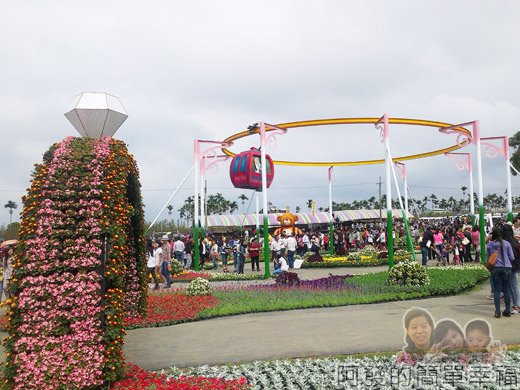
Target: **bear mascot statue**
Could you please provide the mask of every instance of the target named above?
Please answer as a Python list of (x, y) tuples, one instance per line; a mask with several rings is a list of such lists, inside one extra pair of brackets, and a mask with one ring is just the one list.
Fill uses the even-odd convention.
[(277, 217), (277, 219), (280, 223), (282, 227), (275, 229), (274, 235), (284, 234), (287, 236), (294, 236), (300, 234), (302, 234), (302, 230), (296, 227), (296, 221), (298, 220), (298, 216), (294, 215), (289, 212), (285, 212), (285, 213)]

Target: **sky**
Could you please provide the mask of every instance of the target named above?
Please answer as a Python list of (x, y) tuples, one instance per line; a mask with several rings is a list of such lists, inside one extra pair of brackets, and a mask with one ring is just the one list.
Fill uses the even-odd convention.
[[(19, 204), (12, 221), (18, 221), (22, 198), (30, 184), (32, 165), (39, 162), (49, 146), (70, 135), (78, 135), (63, 114), (71, 109), (74, 96), (82, 92), (105, 92), (118, 96), (130, 116), (114, 136), (126, 142), (139, 166), (147, 221), (153, 220), (194, 163), (193, 140), (222, 140), (256, 122), (278, 123), (314, 119), (382, 116), (426, 119), (456, 124), (479, 119), (482, 137), (514, 135), (520, 122), (519, 79), (520, 2), (512, 1), (313, 1), (309, 0), (261, 1), (55, 1), (7, 2), (0, 16), (0, 132), (0, 200), (3, 205), (11, 199)], [(277, 145), (267, 150), (274, 159), (317, 161), (344, 161), (384, 158), (384, 148), (373, 125), (344, 125), (294, 129), (277, 138)], [(328, 207), (327, 168), (278, 166), (268, 197), (275, 206), (306, 209), (307, 199), (315, 199), (318, 207)], [(461, 186), (469, 187), (467, 172), (458, 171), (453, 161), (442, 156), (407, 162), (409, 189), (414, 198), (434, 193), (439, 197), (462, 197)], [(333, 174), (333, 197), (336, 202), (349, 202), (376, 195), (379, 176), (385, 181), (385, 165), (336, 167)], [(455, 145), (455, 136), (442, 135), (434, 128), (395, 125), (390, 127), (390, 146), (394, 157)], [(222, 193), (227, 199), (239, 201), (239, 212), (248, 207), (237, 199), (242, 193), (251, 199), (252, 191), (232, 188), (227, 161), (207, 173), (208, 194)], [(503, 194), (506, 187), (504, 159), (483, 157), (483, 191)], [(171, 202), (176, 211), (193, 192), (194, 180), (191, 175)], [(230, 150), (238, 152), (260, 144), (257, 136), (238, 141)], [(520, 195), (520, 178), (512, 177), (513, 196)], [(2, 207), (0, 224), (9, 223), (9, 212)], [(474, 145), (461, 150), (472, 154), (476, 162)], [(177, 213), (160, 217), (178, 219)]]

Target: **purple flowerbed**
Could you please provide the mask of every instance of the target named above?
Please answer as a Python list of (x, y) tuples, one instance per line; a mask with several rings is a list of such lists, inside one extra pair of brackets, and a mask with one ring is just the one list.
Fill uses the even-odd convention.
[(360, 288), (345, 281), (352, 276), (348, 274), (344, 275), (333, 275), (331, 274), (327, 277), (310, 280), (300, 280), (299, 278), (290, 276), (294, 273), (284, 272), (277, 277), (277, 283), (242, 286), (238, 285), (217, 287), (218, 290), (246, 290), (250, 291), (287, 290), (319, 290), (323, 291), (338, 290), (345, 290), (360, 291)]

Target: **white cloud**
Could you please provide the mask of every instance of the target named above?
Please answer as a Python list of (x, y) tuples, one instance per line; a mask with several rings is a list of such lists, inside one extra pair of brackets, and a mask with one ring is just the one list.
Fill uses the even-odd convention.
[[(374, 1), (226, 1), (214, 2), (120, 1), (83, 3), (56, 1), (11, 3), (0, 16), (0, 48), (3, 60), (0, 64), (0, 127), (4, 141), (0, 145), (0, 201), (18, 200), (28, 185), (32, 166), (51, 144), (75, 132), (62, 115), (71, 105), (72, 97), (82, 91), (107, 91), (120, 97), (130, 116), (116, 136), (127, 142), (140, 167), (148, 220), (153, 218), (170, 194), (175, 187), (193, 164), (193, 139), (221, 139), (261, 120), (274, 123), (317, 118), (379, 116), (386, 112), (395, 117), (421, 118), (456, 123), (479, 118), (483, 136), (513, 135), (520, 118), (517, 90), (520, 59), (517, 51), (520, 28), (516, 19), (520, 6), (514, 1), (501, 2), (471, 1), (454, 2)], [(270, 152), (274, 158), (287, 157), (304, 160), (345, 160), (383, 157), (383, 150), (373, 126), (344, 126), (333, 128), (299, 129), (279, 138), (279, 146)], [(277, 167), (277, 175), (271, 191), (275, 205), (305, 206), (306, 199), (315, 198), (319, 205), (327, 205), (326, 168)], [(459, 196), (467, 178), (442, 156), (408, 163), (412, 194), (420, 197), (435, 192), (442, 196)], [(377, 178), (384, 175), (384, 166), (342, 167), (334, 170), (335, 196), (339, 202), (375, 195)], [(393, 155), (413, 153), (448, 146), (454, 138), (439, 135), (435, 129), (391, 127)], [(210, 192), (235, 198), (245, 191), (232, 189), (224, 164), (207, 178)], [(484, 183), (487, 189), (504, 192), (503, 161), (484, 159)], [(176, 209), (189, 194), (194, 182), (190, 178), (173, 202)], [(258, 144), (257, 139), (242, 140), (233, 150)], [(9, 221), (7, 210), (0, 214), (0, 224)], [(514, 177), (513, 184), (518, 195), (520, 185)]]

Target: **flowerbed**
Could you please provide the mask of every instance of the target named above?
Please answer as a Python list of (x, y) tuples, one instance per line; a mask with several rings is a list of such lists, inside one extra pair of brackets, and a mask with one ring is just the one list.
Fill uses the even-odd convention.
[(124, 379), (113, 383), (110, 388), (114, 390), (194, 390), (205, 389), (240, 390), (250, 389), (251, 387), (248, 383), (246, 378), (242, 377), (238, 377), (231, 379), (217, 378), (202, 376), (188, 376), (180, 375), (174, 378), (163, 373), (150, 372), (142, 369), (135, 365), (128, 365), (128, 370)]
[(193, 367), (185, 369), (173, 368), (166, 372), (166, 376), (174, 379), (184, 376), (216, 376), (229, 380), (245, 377), (254, 389), (321, 389), (325, 390), (348, 389), (410, 389), (414, 388), (449, 389), (516, 389), (520, 373), (520, 351), (506, 351), (501, 362), (490, 364), (482, 364), (478, 356), (469, 355), (469, 362), (461, 364), (460, 354), (447, 355), (442, 361), (425, 361), (420, 364), (402, 364), (396, 356), (375, 356), (309, 359), (285, 359), (270, 361), (259, 361), (246, 364), (227, 366), (209, 366)]
[(276, 282), (272, 284), (268, 284), (244, 286), (230, 286), (218, 287), (217, 289), (221, 291), (231, 291), (235, 290), (250, 291), (315, 291), (328, 291), (347, 290), (358, 291), (359, 289), (348, 283), (347, 278), (352, 277), (352, 275), (334, 275), (330, 274), (326, 277), (310, 280), (291, 279), (290, 275), (298, 275), (290, 272), (283, 272), (276, 278)]
[(331, 258), (324, 258), (324, 262), (311, 263), (304, 261), (301, 266), (301, 268), (326, 268), (349, 267), (361, 267), (380, 266), (388, 264), (388, 260), (384, 259), (365, 258), (361, 258), (358, 260), (353, 260), (343, 257), (333, 257)]
[(219, 301), (218, 305), (202, 311), (197, 318), (211, 318), (229, 315), (282, 310), (302, 309), (314, 307), (329, 307), (413, 299), (440, 296), (454, 295), (472, 288), (489, 277), (489, 273), (485, 267), (479, 266), (466, 267), (451, 267), (426, 269), (431, 283), (426, 286), (402, 286), (387, 285), (388, 271), (346, 277), (346, 288), (320, 289), (311, 289), (300, 286), (294, 287), (276, 287), (272, 285), (238, 287), (234, 286), (216, 288), (214, 293)]
[(176, 275), (172, 275), (172, 280), (175, 282), (182, 281), (180, 282), (190, 281), (195, 279), (199, 277), (205, 279), (209, 279), (211, 278), (211, 274), (202, 272), (185, 271), (181, 273)]
[(182, 273), (171, 277), (174, 282), (184, 282), (191, 281), (199, 277), (211, 281), (223, 281), (246, 280), (259, 280), (264, 279), (263, 274), (238, 274), (233, 272), (225, 273), (211, 272), (213, 273), (186, 271)]
[(189, 296), (176, 292), (174, 293), (164, 293), (150, 294), (148, 298), (148, 305), (146, 317), (129, 317), (125, 318), (125, 325), (127, 329), (158, 326), (165, 326), (170, 324), (184, 321), (194, 319), (202, 310), (213, 307), (218, 304), (218, 299), (214, 296)]

